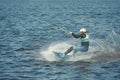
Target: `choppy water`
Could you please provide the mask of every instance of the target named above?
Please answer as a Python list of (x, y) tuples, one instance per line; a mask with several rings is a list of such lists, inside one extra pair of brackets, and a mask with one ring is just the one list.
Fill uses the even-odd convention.
[[(120, 27), (120, 0), (0, 0), (0, 80), (119, 80), (120, 78)], [(69, 35), (60, 30), (53, 29), (53, 24), (58, 25), (55, 27), (63, 27), (67, 29), (76, 33), (79, 33), (79, 29), (83, 27), (87, 28), (88, 32), (90, 35), (90, 50), (85, 54), (73, 57), (68, 60), (62, 61), (58, 61), (52, 53), (52, 50), (69, 47), (69, 46), (74, 44), (78, 44), (79, 42), (78, 40), (74, 39)], [(60, 50), (63, 51), (65, 50)]]

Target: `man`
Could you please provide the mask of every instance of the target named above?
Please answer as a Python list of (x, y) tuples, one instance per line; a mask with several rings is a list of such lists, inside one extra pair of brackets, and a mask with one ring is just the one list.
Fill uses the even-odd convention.
[(81, 28), (83, 29), (80, 29), (80, 34), (74, 34), (73, 32), (69, 32), (69, 34), (73, 36), (75, 38), (79, 38), (81, 42), (81, 47), (80, 45), (78, 46), (73, 47), (73, 46), (68, 49), (65, 53), (66, 54), (70, 53), (73, 49), (76, 53), (76, 51), (87, 52), (89, 48), (89, 35), (85, 32), (87, 32), (85, 28)]

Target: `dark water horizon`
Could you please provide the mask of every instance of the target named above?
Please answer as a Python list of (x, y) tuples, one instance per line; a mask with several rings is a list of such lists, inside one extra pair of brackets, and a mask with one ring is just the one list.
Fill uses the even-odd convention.
[[(120, 4), (120, 0), (0, 0), (0, 80), (119, 80), (120, 78)], [(79, 33), (80, 28), (85, 27), (90, 35), (90, 47), (88, 52), (71, 58), (67, 60), (60, 60), (56, 59), (52, 52), (54, 50), (62, 48), (66, 48), (74, 44), (79, 44), (79, 40), (75, 39), (71, 36), (66, 34), (65, 31), (71, 31), (75, 33)], [(66, 30), (57, 29), (55, 28), (63, 28)], [(65, 50), (60, 50), (63, 51)]]

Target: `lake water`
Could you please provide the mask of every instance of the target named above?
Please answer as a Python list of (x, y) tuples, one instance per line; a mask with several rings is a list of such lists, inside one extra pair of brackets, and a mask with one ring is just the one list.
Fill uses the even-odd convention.
[[(0, 80), (120, 80), (120, 0), (0, 0)], [(55, 57), (52, 51), (59, 50), (63, 52), (72, 45), (80, 45), (79, 39), (75, 39), (70, 35), (66, 34), (65, 31), (71, 31), (75, 33), (79, 33), (80, 28), (84, 27), (88, 30), (88, 34), (90, 34), (90, 46), (89, 51), (80, 55), (72, 57), (66, 60), (60, 60)]]

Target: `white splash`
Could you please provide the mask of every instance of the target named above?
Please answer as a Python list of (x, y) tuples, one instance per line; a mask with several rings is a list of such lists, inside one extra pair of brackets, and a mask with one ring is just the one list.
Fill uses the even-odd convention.
[[(88, 52), (78, 52), (74, 54), (78, 54), (77, 55), (73, 55), (73, 52), (72, 52), (68, 55), (71, 55), (71, 57), (65, 60), (68, 61), (77, 61), (81, 60), (84, 61), (88, 60), (86, 61), (100, 62), (104, 62), (108, 61), (119, 60), (120, 58), (120, 51), (119, 53), (120, 47), (119, 48), (120, 44), (120, 36), (118, 35), (113, 31), (110, 35), (106, 36), (109, 37), (105, 40), (100, 39), (90, 40), (90, 47)], [(65, 41), (63, 42), (55, 42), (50, 45), (47, 49), (41, 52), (40, 53), (45, 60), (50, 61), (57, 61), (61, 60), (57, 58), (53, 53), (53, 51), (55, 51), (63, 53), (70, 47), (74, 45), (71, 45), (74, 43), (71, 41)], [(77, 46), (79, 42), (78, 41), (75, 45), (77, 44)], [(107, 39), (110, 40), (112, 41), (107, 41)]]
[(63, 53), (71, 46), (73, 46), (69, 44), (64, 42), (60, 42), (56, 44), (54, 44), (54, 43), (49, 46), (48, 49), (42, 52), (41, 53), (41, 54), (46, 60), (51, 61), (56, 61), (60, 59), (57, 58), (56, 57), (53, 53), (53, 51), (55, 51)]

